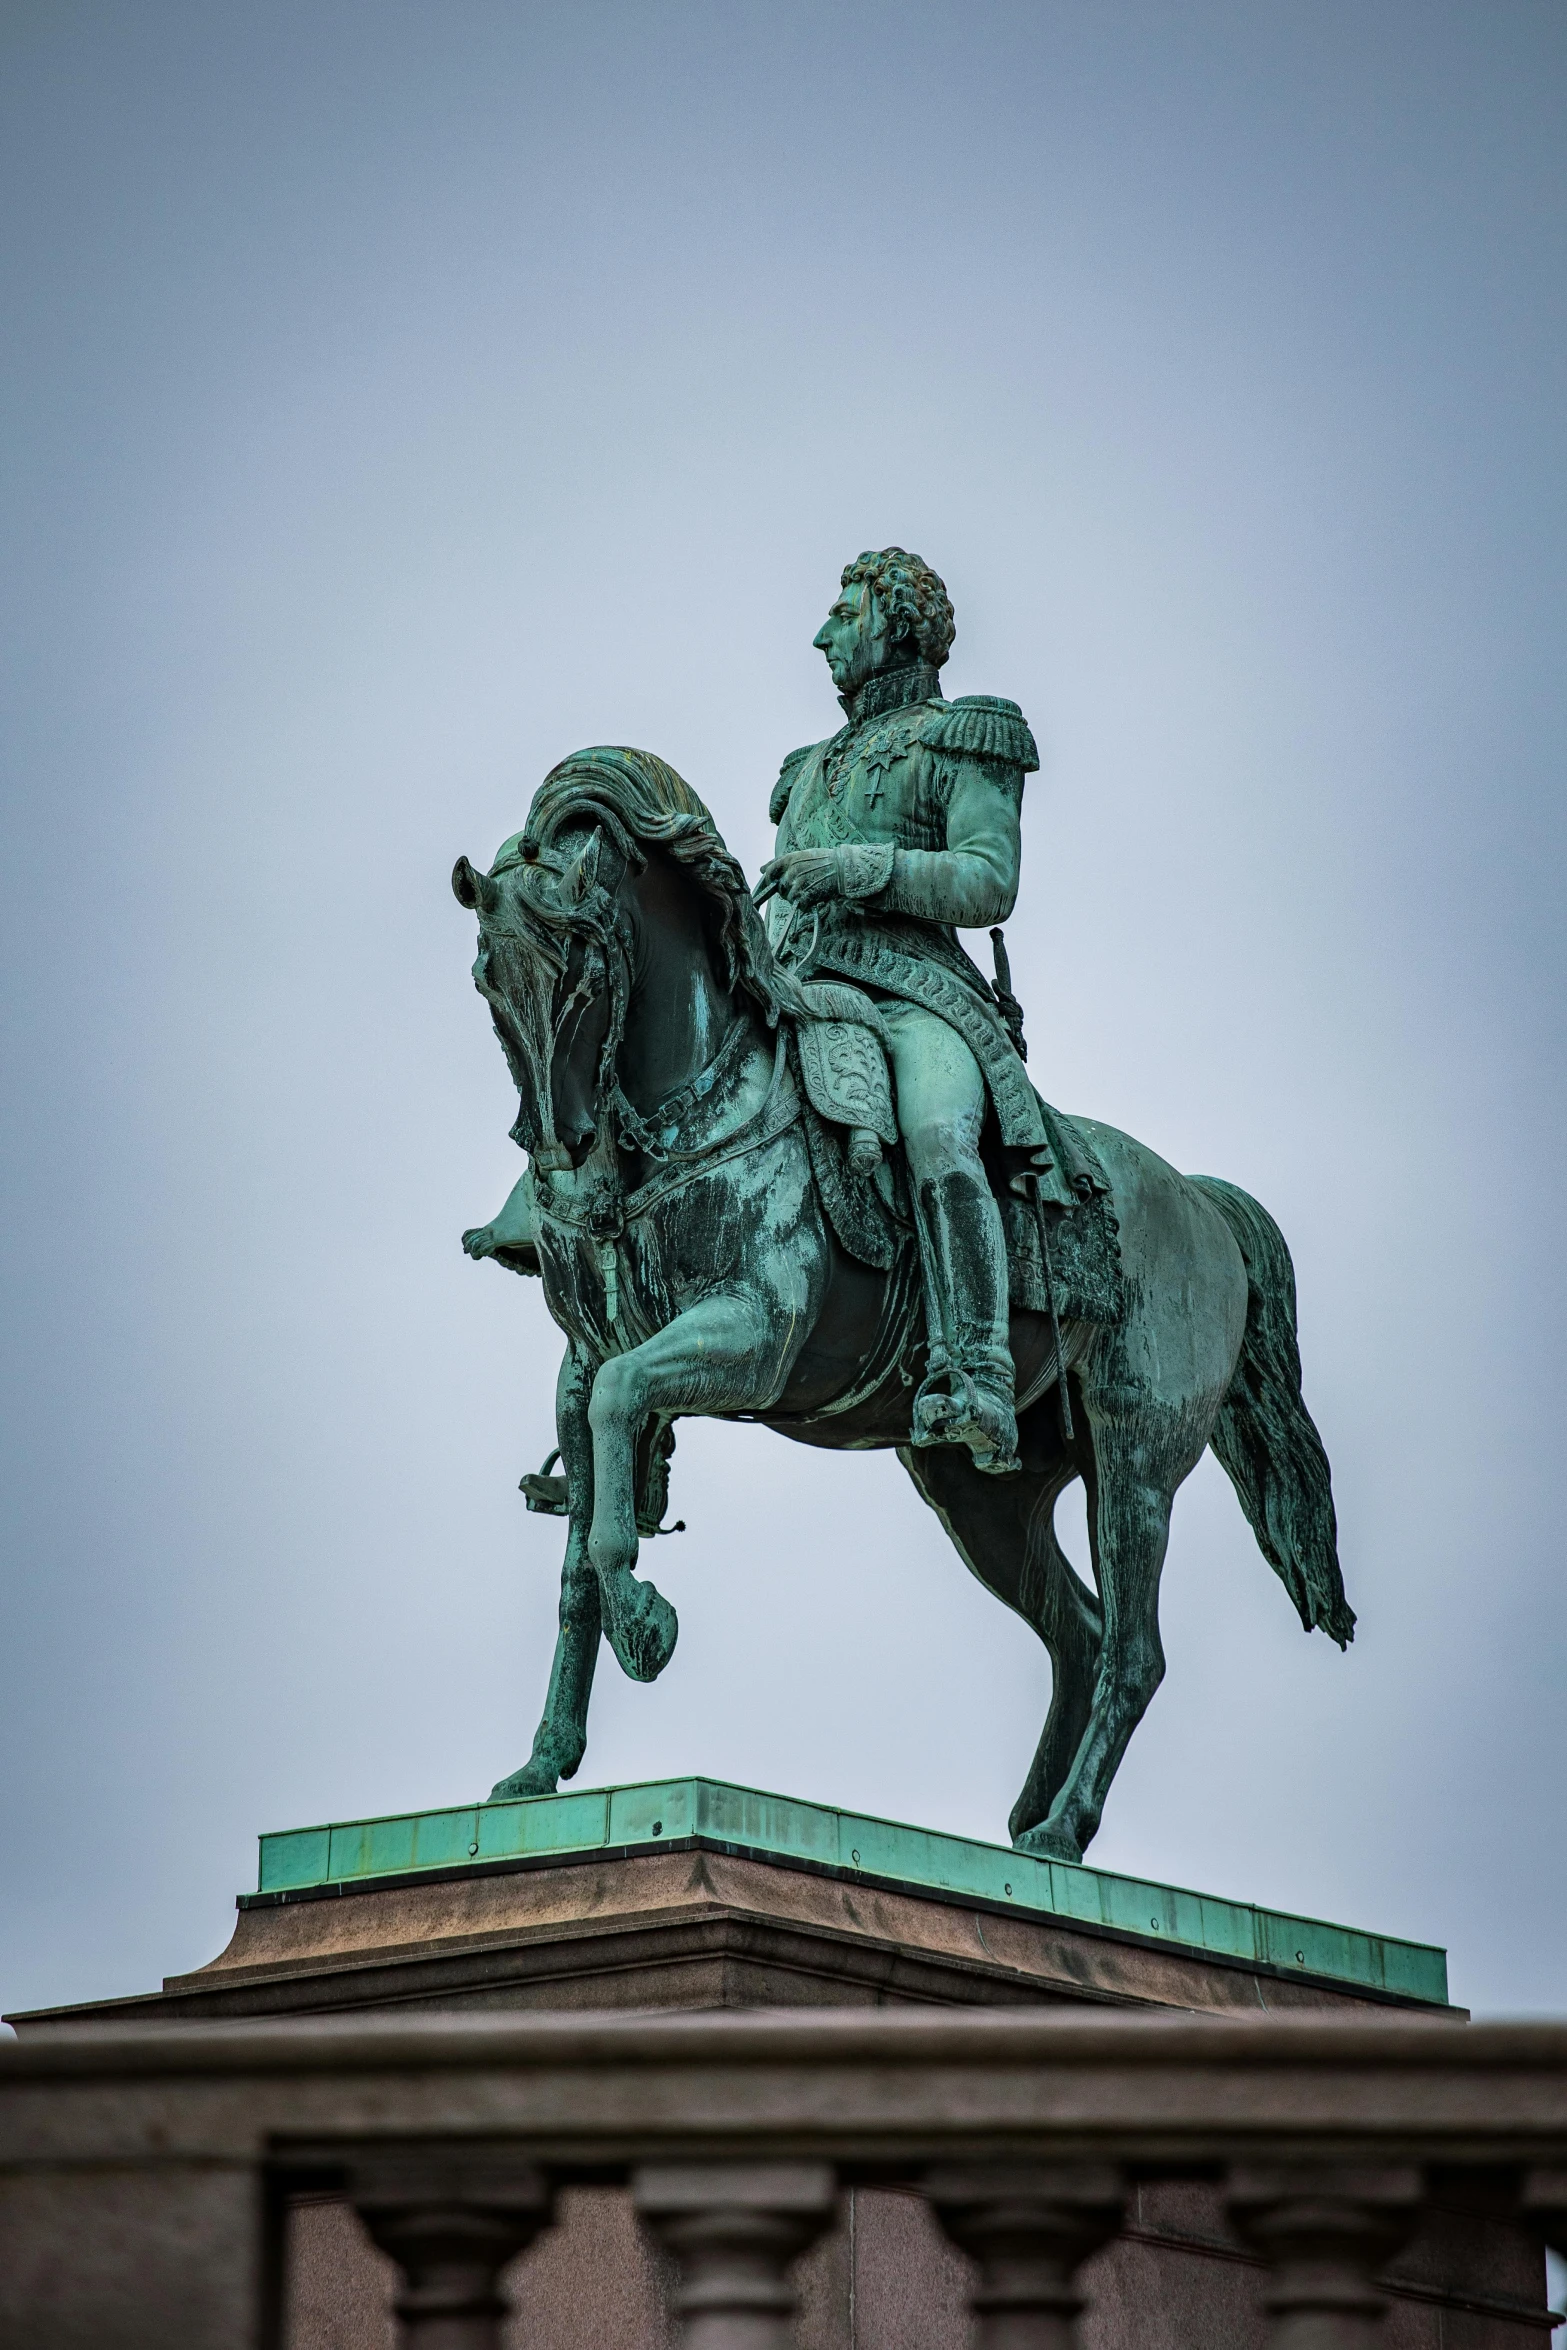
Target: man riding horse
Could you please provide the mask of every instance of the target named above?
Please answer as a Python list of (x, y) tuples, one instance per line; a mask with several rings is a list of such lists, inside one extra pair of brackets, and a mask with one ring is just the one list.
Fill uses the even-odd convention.
[[(1350, 1639), (1327, 1460), (1301, 1395), (1293, 1271), (1283, 1235), (1261, 1204), (1221, 1179), (1183, 1175), (1134, 1137), (1042, 1104), (1022, 1068), (1019, 1017), (999, 951), (994, 990), (959, 948), (955, 931), (1008, 914), (1018, 887), (1020, 793), (1035, 747), (1014, 703), (939, 693), (954, 626), (945, 589), (919, 559), (893, 548), (859, 558), (818, 638), (844, 700), (846, 727), (786, 761), (773, 802), (780, 844), (764, 876), (772, 936), (700, 795), (654, 754), (619, 745), (584, 748), (553, 767), (487, 874), (459, 858), (452, 886), (479, 921), (475, 972), (518, 1092), (514, 1135), (530, 1164), (497, 1218), (463, 1235), (468, 1252), (535, 1275), (567, 1344), (555, 1398), (559, 1479), (546, 1467), (523, 1481), (531, 1506), (569, 1518), (555, 1656), (531, 1754), (492, 1791), (497, 1800), (548, 1793), (580, 1767), (600, 1643), (638, 1681), (656, 1678), (676, 1647), (677, 1612), (639, 1568), (642, 1545), (662, 1530), (675, 1422), (691, 1415), (761, 1423), (794, 1442), (840, 1450), (893, 1448), (972, 1572), (1043, 1640), (1053, 1661), (1050, 1709), (1008, 1828), (1021, 1850), (1076, 1862), (1096, 1831), (1115, 1769), (1164, 1672), (1157, 1598), (1174, 1494), (1210, 1445), (1304, 1624)], [(1077, 1574), (1052, 1532), (1056, 1497), (1078, 1477), (1087, 1485), (1093, 1587)], [(901, 1129), (909, 1182), (880, 1156)]]
[(1001, 1474), (1018, 1468), (1006, 1238), (980, 1145), (993, 1106), (1006, 1176), (1035, 1182), (1047, 1203), (1074, 1204), (1048, 1147), (1038, 1102), (1020, 1063), (1011, 996), (992, 990), (958, 943), (956, 929), (999, 924), (1011, 915), (1019, 882), (1023, 777), (1039, 766), (1034, 741), (1017, 703), (983, 695), (944, 700), (939, 677), (955, 636), (953, 609), (942, 580), (918, 556), (894, 547), (863, 554), (843, 571), (839, 596), (813, 642), (825, 655), (847, 722), (832, 738), (789, 754), (771, 799), (778, 851), (764, 870), (757, 897), (778, 896), (768, 920), (777, 954), (803, 974), (827, 971), (853, 980), (875, 999), (888, 1034), (926, 1295), (929, 1365), (913, 1410), (913, 1445), (966, 1444), (980, 1469)]

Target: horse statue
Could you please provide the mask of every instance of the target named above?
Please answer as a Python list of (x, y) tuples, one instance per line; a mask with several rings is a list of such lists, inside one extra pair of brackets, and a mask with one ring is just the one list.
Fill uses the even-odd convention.
[[(1009, 1239), (1020, 1467), (986, 1476), (961, 1444), (911, 1445), (910, 1411), (928, 1346), (917, 1237), (897, 1158), (875, 1002), (848, 983), (812, 982), (774, 953), (743, 875), (699, 796), (653, 755), (599, 747), (555, 767), (488, 874), (459, 859), (452, 887), (480, 924), (475, 973), (520, 1097), (514, 1133), (530, 1164), (497, 1219), (463, 1236), (468, 1254), (541, 1277), (546, 1304), (567, 1341), (556, 1390), (559, 1474), (524, 1478), (530, 1506), (569, 1517), (556, 1644), (544, 1710), (527, 1763), (494, 1787), (492, 1800), (549, 1793), (579, 1769), (601, 1635), (631, 1678), (655, 1679), (675, 1649), (677, 1614), (638, 1566), (640, 1542), (661, 1528), (677, 1417), (690, 1414), (757, 1422), (799, 1442), (833, 1448), (893, 1448), (972, 1573), (1040, 1635), (1053, 1663), (1049, 1714), (1008, 1828), (1019, 1850), (1076, 1863), (1097, 1830), (1113, 1776), (1165, 1670), (1156, 1607), (1174, 1494), (1210, 1445), (1304, 1624), (1346, 1645), (1355, 1624), (1341, 1581), (1328, 1462), (1301, 1393), (1292, 1262), (1280, 1231), (1258, 1202), (1218, 1178), (1185, 1176), (1115, 1128), (1045, 1112), (1079, 1205), (1049, 1212), (996, 1162)], [(1053, 1532), (1056, 1497), (1077, 1477), (1086, 1484), (1094, 1590), (1073, 1570)]]

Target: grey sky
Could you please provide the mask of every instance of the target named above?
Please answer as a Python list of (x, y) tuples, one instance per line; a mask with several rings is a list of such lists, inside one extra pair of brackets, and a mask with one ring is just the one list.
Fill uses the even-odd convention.
[[(0, 10), (4, 624), (5, 1365), (0, 2003), (16, 2006), (144, 1988), (220, 1947), (260, 1829), (472, 1798), (524, 1755), (547, 1669), (560, 1538), (514, 1491), (547, 1450), (557, 1338), (536, 1290), (458, 1253), (516, 1175), (505, 1070), (467, 976), (473, 936), (445, 880), (456, 852), (488, 857), (558, 756), (598, 739), (655, 748), (700, 790), (753, 873), (778, 759), (837, 719), (812, 636), (846, 558), (896, 539), (942, 570), (959, 612), (949, 689), (1015, 695), (1041, 737), (1012, 955), (1042, 1089), (1264, 1199), (1296, 1253), (1308, 1395), (1333, 1457), (1356, 1646), (1305, 1638), (1211, 1461), (1178, 1502), (1163, 1614), (1171, 1670), (1117, 1784), (1094, 1862), (1450, 1944), (1454, 1996), (1487, 2009), (1563, 2005), (1562, 1100), (1563, 471), (1567, 16), (1555, 0), (1205, 5), (611, 5), (57, 5)], [(1048, 1671), (1033, 1638), (968, 1579), (890, 1457), (835, 1461), (755, 1432), (687, 1425), (657, 1575), (682, 1610), (680, 1652), (652, 1690), (601, 1673), (585, 1782), (691, 1769), (997, 1837), (1038, 1735)]]

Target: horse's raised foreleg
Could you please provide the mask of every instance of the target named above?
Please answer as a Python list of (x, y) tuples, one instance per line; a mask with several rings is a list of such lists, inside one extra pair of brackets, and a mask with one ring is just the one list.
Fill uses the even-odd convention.
[(585, 1748), (587, 1712), (601, 1633), (599, 1583), (587, 1555), (593, 1492), (592, 1443), (587, 1411), (592, 1379), (591, 1368), (568, 1348), (556, 1385), (557, 1439), (567, 1483), (571, 1514), (560, 1596), (559, 1625), (546, 1702), (527, 1763), (492, 1789), (491, 1800), (552, 1793), (560, 1781), (575, 1776)]
[(933, 1508), (971, 1573), (1038, 1633), (1052, 1660), (1050, 1708), (1034, 1759), (1008, 1825), (1014, 1840), (1044, 1819), (1076, 1753), (1089, 1719), (1102, 1631), (1099, 1604), (1063, 1555), (1054, 1533), (1053, 1509), (1061, 1492), (1077, 1472), (1064, 1450), (1054, 1392), (1027, 1411), (1019, 1425), (1020, 1477), (1004, 1481), (979, 1473), (966, 1455), (954, 1447), (899, 1453), (920, 1493)]
[(635, 1454), (638, 1435), (650, 1413), (709, 1415), (760, 1406), (771, 1400), (781, 1376), (776, 1316), (761, 1299), (727, 1293), (699, 1301), (641, 1345), (604, 1363), (595, 1380), (588, 1414), (592, 1432), (594, 1508), (588, 1554), (598, 1581), (605, 1635), (623, 1669), (635, 1680), (653, 1680), (670, 1659), (679, 1629), (675, 1611), (651, 1582), (634, 1574), (639, 1545), (635, 1514)]

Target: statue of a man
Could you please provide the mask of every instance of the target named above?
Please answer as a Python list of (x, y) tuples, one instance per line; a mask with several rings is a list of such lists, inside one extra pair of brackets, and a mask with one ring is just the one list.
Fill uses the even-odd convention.
[(966, 1444), (980, 1469), (1001, 1474), (1018, 1467), (1005, 1237), (991, 1176), (1065, 1207), (1073, 1200), (1049, 1149), (1040, 1106), (1021, 1064), (1013, 1027), (1016, 1006), (993, 990), (959, 944), (956, 930), (1000, 923), (1011, 914), (1019, 885), (1022, 782), (1039, 760), (1018, 704), (985, 695), (945, 701), (938, 678), (956, 633), (945, 585), (920, 558), (896, 547), (863, 554), (843, 571), (840, 595), (813, 642), (824, 654), (847, 721), (837, 734), (787, 757), (770, 803), (778, 844), (760, 885), (777, 898), (768, 915), (776, 950), (800, 969), (840, 973), (872, 993), (891, 1037), (897, 1111), (917, 1220), (926, 1290), (929, 1363), (913, 1412), (914, 1444)]

